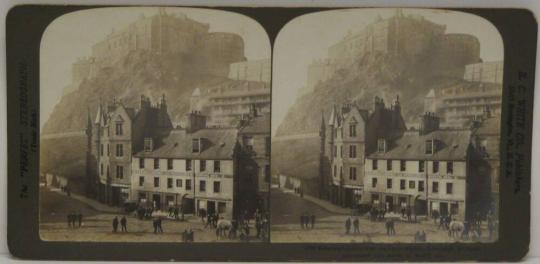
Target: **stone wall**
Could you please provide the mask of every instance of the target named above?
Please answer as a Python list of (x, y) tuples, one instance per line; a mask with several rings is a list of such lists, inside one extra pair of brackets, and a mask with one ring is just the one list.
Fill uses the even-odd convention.
[(271, 78), (271, 66), (270, 59), (263, 59), (259, 60), (247, 61), (232, 63), (229, 67), (229, 78), (235, 80), (239, 80), (256, 81), (269, 83)]

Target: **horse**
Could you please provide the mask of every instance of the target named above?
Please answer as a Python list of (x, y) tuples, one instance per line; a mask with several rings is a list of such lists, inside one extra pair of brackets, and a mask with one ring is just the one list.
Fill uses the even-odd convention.
[(449, 237), (460, 237), (465, 228), (464, 223), (460, 221), (452, 220), (449, 225), (449, 227), (448, 231)]
[(225, 237), (228, 233), (229, 230), (232, 229), (232, 222), (229, 220), (223, 219), (219, 219), (217, 223), (216, 233), (218, 237)]

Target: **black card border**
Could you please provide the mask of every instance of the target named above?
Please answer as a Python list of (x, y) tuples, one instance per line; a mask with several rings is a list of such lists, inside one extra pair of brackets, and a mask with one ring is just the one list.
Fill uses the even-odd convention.
[[(473, 8), (443, 8), (477, 15), (488, 20), (499, 30), (504, 42), (504, 73), (501, 139), (500, 216), (500, 238), (496, 243), (400, 244), (348, 244), (222, 243), (181, 244), (177, 243), (129, 243), (53, 242), (41, 241), (39, 237), (38, 211), (39, 187), (38, 179), (39, 157), (39, 50), (41, 37), (48, 24), (61, 15), (74, 11), (107, 6), (22, 5), (11, 8), (6, 19), (7, 105), (8, 145), (8, 247), (13, 256), (24, 259), (85, 260), (160, 260), (205, 261), (456, 261), (460, 260), (495, 261), (517, 261), (523, 258), (529, 251), (532, 121), (537, 32), (537, 23), (532, 13), (525, 9)], [(217, 7), (181, 6), (195, 8), (206, 8), (229, 11), (249, 16), (259, 22), (266, 30), (272, 45), (280, 29), (290, 20), (300, 15), (340, 8)]]

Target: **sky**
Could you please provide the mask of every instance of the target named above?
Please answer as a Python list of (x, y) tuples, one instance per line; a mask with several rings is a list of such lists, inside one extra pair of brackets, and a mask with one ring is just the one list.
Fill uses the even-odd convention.
[[(79, 57), (90, 56), (92, 45), (104, 39), (113, 29), (120, 30), (138, 19), (140, 15), (151, 16), (158, 12), (158, 7), (122, 7), (120, 8), (101, 8), (79, 11), (66, 14), (56, 19), (46, 29), (41, 40), (40, 69), (40, 81), (41, 85), (40, 94), (41, 107), (40, 116), (41, 128), (48, 118), (56, 104), (60, 101), (63, 88), (71, 83), (71, 66)], [(248, 60), (270, 58), (271, 54), (269, 39), (264, 29), (255, 20), (243, 15), (230, 12), (206, 9), (167, 7), (166, 12), (171, 14), (180, 12), (197, 21), (209, 24), (211, 32), (227, 32), (239, 34), (244, 39), (245, 55)]]
[[(272, 135), (275, 135), (276, 130), (286, 115), (288, 110), (295, 102), (299, 92), (307, 83), (307, 68), (314, 59), (322, 59), (327, 57), (327, 51), (330, 46), (340, 41), (350, 31), (354, 33), (359, 31), (372, 22), (380, 15), (384, 19), (394, 15), (395, 9), (364, 8), (362, 9), (354, 9), (327, 11), (309, 14), (298, 17), (286, 24), (277, 37), (273, 49), (272, 111)], [(413, 14), (421, 15), (434, 23), (446, 25), (446, 33), (461, 33), (470, 34), (477, 37), (480, 43), (480, 57), (485, 61), (503, 61), (503, 46), (502, 39), (498, 31), (490, 22), (476, 15), (452, 11), (421, 9), (402, 9), (404, 15)]]

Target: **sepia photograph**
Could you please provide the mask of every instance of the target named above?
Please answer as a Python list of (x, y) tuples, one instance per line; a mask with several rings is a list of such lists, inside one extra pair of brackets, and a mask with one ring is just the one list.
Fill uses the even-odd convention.
[(46, 241), (144, 242), (266, 242), (269, 238), (270, 149), (271, 55), (270, 43), (265, 31), (258, 22), (241, 14), (201, 8), (153, 7), (110, 7), (88, 9), (62, 15), (49, 24), (43, 35), (40, 51), (40, 149), (39, 236)]
[(421, 9), (365, 8), (318, 12), (300, 16), (290, 21), (277, 36), (273, 51), (271, 201), (271, 241), (282, 243), (414, 243), (495, 242), (498, 238), (501, 113), (503, 69), (503, 43), (498, 31), (491, 23), (479, 16), (455, 11)]

